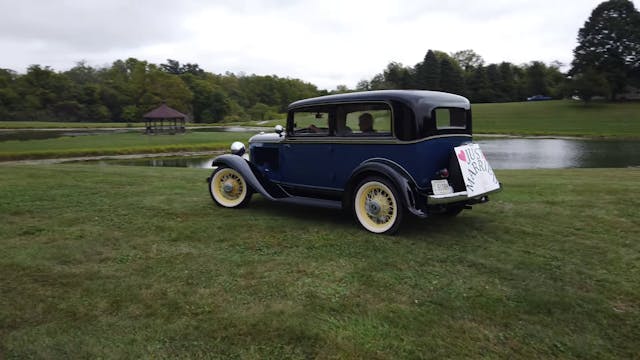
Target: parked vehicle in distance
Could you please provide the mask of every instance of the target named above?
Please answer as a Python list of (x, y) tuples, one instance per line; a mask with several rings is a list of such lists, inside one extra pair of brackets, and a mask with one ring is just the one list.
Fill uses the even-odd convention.
[(270, 200), (351, 210), (360, 224), (367, 230), (374, 233), (391, 234), (398, 230), (404, 216), (408, 214), (422, 218), (437, 214), (454, 216), (475, 204), (487, 202), (489, 194), (500, 190), (500, 185), (478, 145), (472, 142), (472, 122), (470, 102), (462, 96), (439, 92), (410, 90), (385, 90), (331, 95), (297, 101), (289, 105), (286, 127), (276, 126), (274, 133), (260, 133), (249, 140), (249, 158), (245, 154), (245, 145), (239, 142), (232, 143), (231, 153), (213, 159), (214, 172), (208, 179), (210, 194), (217, 205), (228, 208), (242, 207), (247, 205), (253, 193), (258, 193)]
[(552, 100), (552, 97), (543, 95), (535, 95), (533, 96), (529, 97), (528, 96), (527, 101), (537, 101)]

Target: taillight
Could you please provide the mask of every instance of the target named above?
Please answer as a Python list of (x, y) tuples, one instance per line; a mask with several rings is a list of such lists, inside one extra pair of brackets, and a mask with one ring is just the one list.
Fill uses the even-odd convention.
[(447, 168), (444, 168), (437, 171), (436, 174), (438, 176), (442, 179), (444, 179), (448, 178), (449, 174), (449, 172)]

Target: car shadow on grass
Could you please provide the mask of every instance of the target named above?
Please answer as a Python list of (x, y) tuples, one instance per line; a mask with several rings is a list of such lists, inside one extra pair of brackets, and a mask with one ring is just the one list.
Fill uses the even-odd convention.
[[(455, 239), (464, 240), (467, 234), (481, 231), (488, 226), (486, 217), (473, 214), (471, 210), (466, 210), (456, 217), (450, 217), (435, 215), (422, 219), (405, 213), (404, 219), (399, 230), (394, 237), (413, 240), (436, 241), (440, 239)], [(251, 202), (247, 210), (258, 212), (270, 217), (276, 217), (284, 219), (289, 219), (294, 223), (302, 224), (312, 222), (319, 227), (326, 225), (343, 232), (353, 230), (368, 233), (358, 223), (351, 212), (346, 210), (339, 210), (284, 203), (276, 203), (260, 197), (255, 197)]]

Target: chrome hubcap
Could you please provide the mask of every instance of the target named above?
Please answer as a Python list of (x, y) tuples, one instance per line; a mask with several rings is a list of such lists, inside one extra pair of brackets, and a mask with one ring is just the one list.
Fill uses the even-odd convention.
[(234, 186), (231, 182), (225, 182), (222, 187), (222, 190), (227, 194), (229, 194), (233, 192)]
[(368, 200), (365, 205), (367, 214), (372, 216), (376, 216), (380, 213), (381, 207), (378, 203), (377, 201), (369, 200)]

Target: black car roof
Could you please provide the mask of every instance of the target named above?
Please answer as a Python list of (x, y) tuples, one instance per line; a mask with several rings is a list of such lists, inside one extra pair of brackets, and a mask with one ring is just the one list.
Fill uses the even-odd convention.
[(436, 107), (457, 107), (466, 109), (470, 109), (470, 103), (466, 98), (458, 95), (442, 92), (422, 90), (378, 90), (371, 91), (347, 93), (324, 96), (301, 100), (291, 103), (288, 108), (289, 110), (302, 107), (317, 105), (347, 102), (374, 101), (400, 101), (414, 108), (421, 107), (430, 110)]

